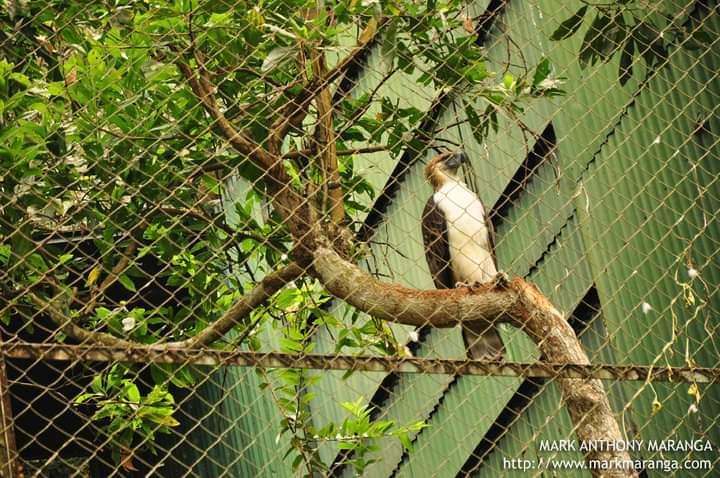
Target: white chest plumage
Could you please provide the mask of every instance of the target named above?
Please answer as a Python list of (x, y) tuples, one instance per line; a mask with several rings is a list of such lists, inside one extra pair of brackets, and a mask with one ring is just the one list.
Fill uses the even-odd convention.
[(433, 200), (446, 217), (451, 264), (455, 281), (468, 283), (477, 282), (486, 282), (492, 279), (497, 272), (491, 249), (488, 229), (485, 220), (485, 210), (477, 195), (460, 182), (454, 181), (448, 181), (434, 194)]

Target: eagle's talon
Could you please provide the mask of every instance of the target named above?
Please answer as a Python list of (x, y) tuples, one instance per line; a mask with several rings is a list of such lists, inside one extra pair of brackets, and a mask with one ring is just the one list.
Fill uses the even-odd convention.
[(482, 286), (483, 286), (484, 283), (479, 281), (467, 282), (460, 282), (460, 281), (455, 283), (455, 288), (461, 288), (476, 289)]
[(510, 283), (510, 278), (508, 274), (501, 270), (497, 272), (493, 280), (494, 285), (499, 286), (504, 286)]

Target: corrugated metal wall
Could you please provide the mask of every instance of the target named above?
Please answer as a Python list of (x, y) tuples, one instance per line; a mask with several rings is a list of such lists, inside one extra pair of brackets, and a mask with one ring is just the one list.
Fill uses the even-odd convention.
[[(716, 254), (717, 209), (718, 146), (713, 133), (718, 131), (718, 53), (710, 49), (691, 51), (673, 50), (668, 64), (651, 73), (636, 63), (634, 77), (623, 87), (617, 82), (617, 57), (607, 64), (580, 69), (576, 58), (583, 32), (560, 43), (548, 42), (549, 34), (582, 3), (539, 0), (528, 2), (510, 1), (489, 37), (487, 53), (496, 72), (510, 59), (511, 69), (517, 76), (547, 56), (559, 75), (566, 77), (566, 97), (535, 102), (521, 117), (532, 131), (552, 131), (557, 148), (534, 170), (498, 223), (497, 253), (501, 269), (532, 279), (564, 312), (584, 316), (582, 339), (594, 362), (652, 364), (671, 335), (670, 305), (680, 292), (673, 278), (689, 258), (712, 288), (720, 283), (720, 267), (709, 260)], [(382, 460), (368, 468), (367, 476), (513, 476), (503, 465), (502, 458), (550, 458), (536, 447), (540, 439), (573, 438), (572, 426), (554, 383), (535, 384), (515, 378), (405, 375), (389, 381), (386, 373), (356, 373), (344, 380), (341, 372), (325, 372), (313, 391), (319, 395), (312, 405), (317, 425), (346, 416), (338, 404), (361, 396), (379, 405), (379, 416), (403, 423), (421, 419), (432, 425), (414, 437), (415, 451), (409, 455), (393, 440), (382, 441), (377, 457)], [(252, 435), (246, 447), (242, 457), (210, 453), (219, 463), (234, 463), (239, 476), (292, 476), (288, 464), (281, 460), (272, 430), (279, 418), (271, 401), (257, 387), (257, 377), (244, 371), (230, 371), (225, 383), (234, 382), (231, 392), (207, 386), (202, 399), (212, 403), (224, 396), (228, 407), (225, 414), (247, 417), (241, 420), (206, 420), (210, 434), (222, 429), (229, 441)], [(422, 180), (422, 157), (405, 174), (371, 240), (375, 260), (365, 265), (401, 283), (422, 288), (432, 287), (425, 263), (418, 220), (431, 188)], [(720, 432), (710, 428), (716, 413), (705, 408), (688, 420), (689, 395), (679, 386), (606, 383), (614, 407), (621, 412), (626, 432), (647, 439), (708, 437), (720, 445)], [(514, 121), (503, 119), (498, 134), (492, 134), (483, 145), (477, 144), (467, 126), (447, 129), (442, 137), (462, 142), (472, 159), (472, 180), (486, 205), (497, 203), (535, 144), (527, 142)], [(459, 330), (429, 330), (414, 348), (417, 356), (463, 357)], [(718, 340), (706, 333), (707, 325), (700, 319), (682, 326), (698, 365), (716, 366)], [(425, 111), (438, 92), (424, 90), (399, 74), (384, 85), (382, 92)], [(358, 157), (355, 163), (379, 192), (388, 183), (395, 164), (384, 152)], [(502, 331), (512, 361), (537, 358), (536, 348), (523, 333), (505, 326)], [(358, 94), (373, 89), (386, 68), (378, 51), (370, 57), (354, 91)], [(463, 117), (462, 108), (447, 108), (440, 115), (439, 126), (450, 125)], [(333, 352), (333, 337), (320, 335), (316, 352)], [(678, 344), (668, 363), (684, 365), (684, 344)], [(322, 459), (330, 462), (338, 458), (332, 445), (321, 448)], [(582, 299), (592, 296), (601, 310), (589, 314)], [(399, 342), (407, 342), (409, 328), (394, 326)], [(705, 23), (716, 36), (720, 31), (717, 14)], [(651, 404), (656, 395), (664, 407), (653, 415)], [(643, 301), (652, 304), (652, 312), (644, 315), (638, 307)], [(719, 388), (705, 388), (702, 393), (720, 399)], [(712, 291), (713, 312), (719, 311), (717, 293)], [(220, 446), (198, 439), (199, 448)], [(352, 476), (351, 469), (339, 467), (339, 475)], [(338, 303), (336, 313), (342, 316), (349, 311)], [(581, 459), (580, 455), (567, 453), (557, 457)], [(518, 403), (523, 403), (520, 414), (511, 414)], [(475, 8), (480, 12), (488, 3), (479, 1)]]
[[(623, 87), (617, 81), (618, 60), (581, 70), (576, 59), (584, 31), (563, 43), (551, 43), (547, 39), (559, 22), (580, 7), (580, 2), (510, 2), (488, 45), (488, 54), (496, 66), (508, 61), (519, 66), (522, 60), (533, 66), (543, 55), (550, 58), (559, 74), (566, 77), (567, 97), (539, 103), (525, 113), (522, 120), (538, 133), (551, 121), (557, 144), (556, 152), (535, 171), (498, 226), (498, 256), (501, 267), (515, 274), (528, 275), (561, 309), (569, 313), (577, 308), (590, 289), (598, 296), (601, 310), (586, 325), (582, 338), (593, 360), (614, 363), (652, 363), (670, 335), (666, 320), (658, 315), (679, 291), (669, 272), (684, 264), (682, 237), (692, 242), (693, 263), (703, 265), (703, 277), (717, 285), (717, 271), (708, 262), (715, 244), (709, 233), (715, 221), (707, 212), (717, 210), (716, 196), (698, 191), (698, 185), (712, 185), (717, 171), (717, 148), (713, 140), (693, 133), (699, 117), (716, 119), (717, 69), (712, 52), (673, 50), (670, 63), (657, 72), (647, 72), (642, 63), (636, 64), (633, 78)], [(522, 394), (519, 380), (501, 378), (403, 377), (388, 393), (381, 415), (401, 422), (428, 417), (430, 426), (415, 438), (415, 452), (406, 456), (399, 447), (384, 443), (377, 457), (385, 460), (369, 469), (367, 476), (454, 476), (468, 470), (477, 446), (516, 392)], [(421, 286), (427, 283), (418, 224), (429, 189), (422, 182), (419, 164), (404, 179), (375, 238), (393, 245), (376, 251), (386, 265), (381, 270), (400, 282)], [(554, 384), (544, 384), (521, 416), (513, 421), (481, 463), (472, 466), (472, 475), (490, 476), (511, 473), (502, 467), (502, 457), (544, 456), (535, 448), (541, 439), (573, 438), (572, 427)], [(691, 397), (677, 391), (683, 388), (654, 386), (664, 408), (652, 416), (650, 404), (654, 396), (648, 388), (633, 398), (640, 385), (605, 384), (629, 434), (638, 429), (640, 438), (670, 439), (715, 435), (686, 419)], [(468, 129), (446, 131), (445, 138), (460, 140), (473, 159), (474, 180), (486, 205), (496, 202), (527, 154), (520, 130), (510, 121), (505, 121), (498, 136), (491, 136), (483, 146), (475, 143)], [(433, 330), (419, 347), (419, 356), (433, 351), (445, 357), (458, 352), (459, 334), (442, 330), (452, 345), (446, 351)], [(512, 359), (531, 358), (534, 348), (522, 334), (507, 335)], [(696, 321), (688, 334), (701, 343), (698, 361), (712, 348), (702, 321)], [(642, 317), (638, 308), (642, 301), (652, 302), (657, 313)], [(457, 120), (457, 113), (449, 107), (439, 123), (447, 125)], [(701, 409), (697, 423), (707, 423), (714, 411)], [(662, 137), (658, 153), (649, 148), (660, 133)], [(717, 32), (716, 18), (707, 21), (707, 28)], [(580, 454), (558, 453), (559, 458), (581, 458)], [(684, 355), (676, 353), (673, 364), (682, 365)], [(697, 168), (696, 177), (688, 176), (688, 168)], [(709, 367), (717, 357), (705, 356)], [(631, 397), (634, 405), (624, 407)], [(669, 164), (674, 153), (679, 159)], [(501, 39), (511, 35), (512, 43)]]

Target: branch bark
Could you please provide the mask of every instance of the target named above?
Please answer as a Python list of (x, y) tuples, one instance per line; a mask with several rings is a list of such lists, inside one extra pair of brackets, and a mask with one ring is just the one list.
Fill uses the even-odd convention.
[(313, 49), (311, 56), (313, 75), (320, 83), (325, 85), (316, 97), (316, 104), (318, 119), (316, 130), (314, 135), (319, 155), (320, 168), (323, 172), (323, 212), (328, 211), (332, 224), (341, 225), (345, 216), (342, 189), (340, 183), (340, 176), (338, 170), (336, 141), (333, 120), (333, 112), (332, 97), (329, 84), (324, 81), (327, 74), (327, 67), (324, 53), (318, 49)]
[[(518, 277), (505, 284), (484, 284), (473, 287), (444, 290), (416, 290), (393, 284), (384, 284), (343, 259), (331, 249), (320, 247), (315, 254), (312, 271), (331, 293), (361, 310), (381, 319), (414, 326), (450, 327), (463, 322), (480, 331), (485, 330), (492, 324), (506, 322), (525, 331), (538, 345), (546, 361), (557, 364), (590, 364), (589, 360), (573, 330), (555, 307), (531, 284)], [(586, 442), (604, 443), (624, 440), (601, 382), (596, 379), (557, 379), (573, 423), (578, 440)], [(631, 460), (627, 451), (603, 450), (587, 452), (587, 462), (599, 461), (611, 464)], [(638, 476), (632, 471), (612, 468), (604, 471), (603, 476), (619, 477)]]
[[(166, 342), (156, 345), (168, 349), (195, 349), (212, 345), (216, 341), (220, 339), (254, 310), (261, 306), (273, 295), (290, 282), (305, 274), (305, 269), (295, 263), (291, 263), (281, 269), (267, 275), (248, 293), (239, 299), (217, 320), (209, 325), (196, 335), (186, 340)], [(27, 294), (41, 312), (46, 312), (57, 327), (67, 335), (82, 344), (96, 344), (120, 347), (134, 347), (140, 344), (132, 340), (126, 340), (105, 332), (88, 330), (75, 323), (63, 310), (63, 293), (59, 292), (54, 298), (47, 300), (29, 290)]]
[(286, 221), (292, 233), (295, 238), (305, 238), (308, 234), (308, 230), (313, 224), (310, 213), (307, 200), (297, 191), (293, 189), (291, 179), (284, 167), (282, 158), (278, 151), (267, 151), (245, 133), (238, 131), (226, 117), (219, 107), (214, 96), (215, 87), (211, 84), (207, 73), (200, 64), (196, 72), (185, 62), (178, 60), (176, 64), (189, 83), (191, 88), (228, 142), (240, 153), (247, 156), (266, 172), (264, 179), (270, 193), (272, 203), (274, 207)]

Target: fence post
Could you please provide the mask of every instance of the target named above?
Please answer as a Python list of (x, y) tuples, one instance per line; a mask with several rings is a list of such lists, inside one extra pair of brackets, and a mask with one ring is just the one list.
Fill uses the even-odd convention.
[(17, 455), (12, 412), (9, 389), (6, 371), (4, 348), (4, 342), (0, 341), (0, 425), (2, 428), (0, 435), (0, 475), (5, 478), (19, 478), (23, 475), (19, 464), (16, 459)]

